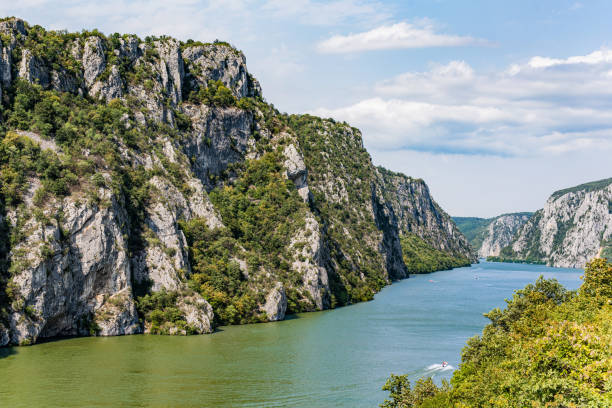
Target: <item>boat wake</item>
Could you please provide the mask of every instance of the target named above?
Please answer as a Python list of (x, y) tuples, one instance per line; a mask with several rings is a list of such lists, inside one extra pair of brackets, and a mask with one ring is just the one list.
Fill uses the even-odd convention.
[(426, 375), (431, 375), (439, 372), (443, 372), (450, 371), (455, 369), (455, 367), (449, 364), (448, 364), (444, 366), (441, 364), (433, 364), (426, 367)]

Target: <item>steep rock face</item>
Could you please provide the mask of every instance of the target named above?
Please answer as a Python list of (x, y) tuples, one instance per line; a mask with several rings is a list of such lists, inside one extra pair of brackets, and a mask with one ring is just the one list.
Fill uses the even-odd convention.
[(87, 87), (91, 87), (95, 82), (96, 78), (103, 72), (106, 67), (106, 63), (102, 40), (97, 36), (92, 36), (86, 40), (81, 61), (83, 66), (83, 76)]
[(166, 92), (171, 97), (174, 104), (178, 103), (183, 99), (182, 92), (184, 75), (185, 76), (183, 60), (179, 42), (175, 40), (170, 40), (165, 42), (157, 42), (156, 47), (160, 57), (160, 69), (162, 85)]
[(511, 245), (501, 250), (501, 256), (521, 260), (544, 262), (552, 266), (582, 268), (590, 259), (608, 252), (611, 245), (612, 227), (612, 179), (607, 179), (556, 192), (548, 199), (544, 208), (538, 211), (534, 215), (520, 230)]
[(401, 228), (395, 208), (398, 205), (391, 200), (387, 200), (384, 191), (387, 187), (386, 182), (380, 173), (377, 168), (375, 174), (376, 180), (372, 187), (372, 202), (374, 217), (377, 226), (382, 232), (382, 239), (380, 243), (380, 250), (385, 260), (386, 269), (389, 274), (389, 278), (393, 280), (407, 278), (408, 272), (404, 263), (400, 238), (401, 234)]
[[(113, 198), (104, 192), (109, 207), (90, 207), (71, 200), (59, 203), (55, 213), (44, 214), (22, 226), (31, 232), (21, 244), (12, 248), (11, 259), (14, 276), (11, 283), (14, 299), (10, 318), (11, 342), (18, 344), (35, 342), (39, 337), (51, 337), (61, 335), (81, 335), (96, 332), (101, 335), (133, 334), (139, 332), (138, 318), (134, 305), (131, 288), (129, 261), (126, 254), (122, 226), (125, 222), (126, 216), (123, 210)], [(112, 308), (108, 307), (108, 302), (115, 302), (117, 306)], [(11, 219), (12, 225), (19, 220)], [(9, 214), (9, 218), (15, 217), (15, 214)]]
[[(123, 96), (123, 83), (119, 74), (118, 66), (111, 66), (110, 73), (106, 81), (99, 81), (92, 85), (90, 91), (90, 95), (98, 97), (103, 99), (108, 102), (113, 99), (119, 98)], [(68, 86), (70, 84), (65, 84)]]
[(308, 201), (310, 194), (307, 182), (307, 177), (308, 171), (301, 155), (297, 150), (294, 144), (290, 144), (284, 149), (283, 153), (286, 158), (284, 165), (286, 172), (287, 178), (293, 181), (300, 195), (304, 201)]
[(499, 256), (502, 248), (510, 244), (520, 227), (524, 225), (531, 216), (527, 214), (522, 214), (510, 214), (502, 215), (493, 219), (489, 224), (487, 228), (480, 248), (477, 248), (479, 257), (484, 258), (491, 256)]
[[(23, 37), (31, 35), (31, 41), (47, 41), (45, 31), (14, 19), (0, 22), (2, 57), (0, 64), (2, 90), (17, 84), (11, 72), (19, 73), (20, 86), (31, 82), (32, 103), (46, 108), (27, 113), (49, 112), (48, 100), (61, 101), (67, 109), (38, 117), (36, 127), (24, 122), (0, 137), (5, 152), (22, 152), (29, 156), (1, 156), (0, 166), (14, 172), (36, 161), (15, 183), (12, 197), (0, 196), (0, 286), (0, 344), (34, 342), (39, 338), (61, 335), (119, 335), (147, 331), (180, 334), (212, 332), (222, 311), (228, 323), (283, 319), (286, 313), (323, 309), (370, 299), (384, 284), (407, 276), (400, 240), (403, 230), (414, 231), (435, 242), (443, 251), (459, 252), (464, 243), (435, 202), (425, 197), (411, 208), (413, 218), (404, 210), (410, 194), (429, 195), (425, 183), (399, 194), (390, 194), (396, 186), (374, 167), (357, 128), (308, 116), (288, 117), (263, 101), (257, 81), (247, 72), (245, 56), (225, 43), (184, 43), (165, 37), (143, 41), (134, 36), (104, 36), (94, 32), (66, 36), (50, 61), (27, 47)], [(252, 210), (291, 209), (276, 225), (280, 232), (261, 248), (260, 234), (241, 227), (262, 215)], [(4, 98), (2, 111), (17, 118), (14, 101)], [(186, 225), (193, 227), (196, 242), (187, 239)], [(268, 259), (258, 259), (258, 250), (269, 251)], [(47, 123), (50, 117), (61, 117), (65, 123)], [(13, 53), (24, 56), (18, 64), (11, 60)], [(17, 170), (10, 165), (17, 159), (24, 160)]]
[(381, 177), (384, 181), (384, 193), (396, 214), (398, 227), (401, 233), (413, 233), (435, 248), (451, 254), (475, 261), (475, 255), (467, 240), (459, 230), (449, 215), (445, 213), (433, 199), (426, 184), (423, 180), (410, 178), (400, 173), (396, 173), (380, 168)]
[(18, 77), (30, 82), (39, 84), (44, 87), (47, 87), (50, 83), (49, 74), (43, 62), (37, 57), (32, 55), (30, 50), (25, 49), (22, 51), (21, 62), (19, 69)]
[(254, 122), (252, 114), (236, 108), (212, 108), (205, 105), (194, 106), (185, 105), (185, 113), (192, 119), (193, 132), (184, 147), (184, 152), (190, 160), (194, 173), (209, 190), (215, 185), (215, 178), (224, 171), (230, 164), (243, 161), (248, 149), (254, 146), (254, 140), (252, 136), (252, 129)]
[[(298, 230), (292, 239), (289, 247), (294, 254), (294, 260), (291, 265), (292, 270), (302, 276), (303, 287), (312, 300), (313, 305), (316, 310), (322, 310), (330, 307), (330, 293), (328, 272), (325, 266), (327, 259), (327, 254), (320, 231), (320, 225), (311, 213), (307, 212), (304, 219), (304, 226)], [(301, 245), (301, 249), (297, 248)]]
[[(307, 182), (312, 197), (310, 201), (312, 211), (317, 215), (322, 231), (322, 236), (325, 246), (323, 262), (328, 275), (333, 304), (341, 304), (367, 298), (372, 289), (392, 280), (406, 277), (407, 273), (402, 257), (394, 215), (380, 192), (376, 171), (367, 152), (364, 148), (360, 131), (347, 125), (305, 115), (293, 117), (290, 121), (291, 127), (298, 137), (300, 147), (304, 154), (304, 161), (308, 170)], [(356, 284), (350, 282), (364, 282)]]

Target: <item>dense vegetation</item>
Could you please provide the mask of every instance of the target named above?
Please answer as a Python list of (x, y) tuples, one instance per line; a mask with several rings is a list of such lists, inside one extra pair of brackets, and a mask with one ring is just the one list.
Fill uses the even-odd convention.
[[(247, 160), (238, 178), (225, 186), (213, 190), (210, 194), (211, 199), (220, 212), (226, 228), (209, 229), (204, 219), (195, 219), (181, 224), (189, 245), (189, 254), (193, 272), (189, 284), (202, 295), (213, 307), (218, 324), (232, 324), (253, 322), (265, 320), (265, 316), (257, 315), (257, 304), (263, 302), (263, 293), (254, 290), (255, 285), (266, 286), (265, 277), (256, 275), (263, 268), (287, 286), (289, 309), (292, 313), (313, 309), (314, 305), (308, 298), (308, 293), (289, 289), (301, 286), (301, 276), (291, 270), (294, 255), (288, 251), (287, 245), (296, 230), (303, 225), (305, 205), (298, 195), (292, 182), (282, 176), (282, 160), (278, 151), (263, 154), (260, 159)], [(236, 259), (247, 259), (246, 266), (252, 279), (247, 280)]]
[(482, 335), (471, 338), (462, 352), (462, 364), (452, 377), (450, 384), (435, 385), (430, 379), (421, 379), (412, 389), (406, 376), (391, 376), (383, 389), (390, 391), (390, 399), (380, 406), (387, 408), (398, 407), (540, 407), (576, 408), (581, 407), (604, 408), (612, 405), (612, 304), (612, 264), (603, 259), (595, 259), (586, 266), (583, 285), (577, 292), (567, 291), (555, 280), (540, 279), (515, 293), (504, 310), (495, 309), (484, 315), (492, 322), (484, 328)]
[(436, 271), (445, 270), (463, 266), (468, 266), (471, 264), (470, 260), (464, 257), (454, 256), (446, 252), (436, 249), (415, 234), (407, 233), (400, 238), (403, 258), (409, 273), (428, 273)]
[(173, 334), (172, 330), (180, 331), (184, 330), (186, 334), (194, 334), (198, 331), (189, 326), (177, 304), (180, 294), (175, 291), (163, 290), (145, 295), (138, 299), (137, 306), (139, 313), (150, 327), (149, 330), (151, 334)]
[(486, 232), (487, 228), (493, 219), (488, 219), (473, 217), (451, 217), (459, 229), (465, 236), (476, 251), (480, 248), (486, 236)]

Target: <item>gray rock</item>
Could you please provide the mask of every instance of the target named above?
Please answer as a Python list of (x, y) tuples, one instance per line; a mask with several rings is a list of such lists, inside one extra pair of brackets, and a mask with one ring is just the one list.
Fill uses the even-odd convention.
[(173, 39), (161, 42), (155, 44), (160, 56), (160, 69), (162, 80), (162, 85), (166, 92), (171, 98), (174, 105), (183, 100), (182, 92), (184, 73), (183, 58), (181, 54), (179, 42)]
[(183, 148), (184, 152), (191, 161), (191, 166), (194, 173), (208, 190), (215, 186), (214, 178), (226, 170), (229, 164), (242, 161), (249, 148), (253, 147), (255, 142), (252, 136), (251, 129), (253, 122), (252, 114), (236, 108), (211, 108), (204, 105), (199, 106), (185, 106), (185, 112), (192, 120), (193, 131)]
[(101, 301), (95, 312), (94, 321), (97, 326), (96, 330), (96, 334), (102, 336), (106, 336), (129, 335), (143, 332), (138, 321), (133, 319), (137, 314), (136, 307), (128, 287), (124, 290), (109, 297), (100, 294), (97, 299)]
[(302, 156), (298, 151), (294, 144), (290, 144), (285, 147), (283, 154), (286, 158), (284, 165), (287, 178), (293, 181), (300, 195), (304, 201), (308, 201), (310, 194), (307, 182), (307, 176), (308, 172)]
[(51, 74), (51, 84), (53, 89), (60, 92), (64, 92), (77, 93), (79, 87), (79, 83), (75, 77), (62, 68), (58, 70), (54, 70)]
[(24, 21), (18, 18), (12, 18), (7, 20), (0, 22), (0, 33), (9, 35), (13, 35), (19, 34), (23, 36), (28, 35), (25, 26)]
[(591, 191), (586, 188), (576, 188), (572, 191), (555, 193), (548, 199), (544, 208), (536, 212), (531, 218), (519, 231), (510, 245), (517, 259), (534, 259), (544, 261), (549, 265), (557, 267), (583, 268), (586, 263), (600, 254), (604, 246), (612, 237), (612, 215), (610, 211), (612, 200), (612, 178), (607, 186)]
[[(89, 207), (68, 199), (61, 203), (64, 216), (61, 228), (68, 237), (62, 240), (58, 224), (39, 224), (33, 219), (27, 227), (34, 230), (26, 241), (13, 248), (13, 254), (20, 248), (30, 248), (22, 262), (26, 266), (12, 278), (12, 283), (16, 288), (16, 299), (13, 303), (13, 312), (11, 320), (11, 343), (18, 344), (34, 342), (39, 338), (52, 337), (62, 335), (81, 335), (90, 333), (92, 317), (100, 309), (105, 308), (104, 300), (120, 293), (124, 294), (124, 303), (133, 304), (129, 264), (125, 250), (127, 246), (121, 225), (125, 225), (126, 213), (108, 193), (103, 192), (102, 196), (111, 203), (107, 208)], [(109, 316), (109, 325), (102, 327), (103, 333), (133, 333), (138, 323), (138, 317), (134, 307), (126, 307), (123, 311), (107, 308), (111, 315), (114, 311), (117, 316)], [(13, 261), (19, 261), (14, 255)]]
[(485, 237), (478, 251), (478, 256), (484, 258), (491, 256), (499, 256), (502, 248), (503, 248), (510, 244), (515, 235), (521, 226), (525, 224), (529, 218), (529, 216), (524, 214), (507, 214), (494, 218), (488, 226), (486, 232)]
[(209, 303), (198, 294), (193, 292), (189, 295), (185, 295), (180, 298), (177, 304), (185, 319), (190, 328), (198, 334), (212, 333), (213, 329), (212, 323), (214, 316), (213, 310)]
[(134, 269), (134, 279), (141, 284), (148, 281), (152, 284), (151, 289), (156, 292), (163, 289), (172, 290), (178, 290), (182, 285), (182, 281), (189, 271), (189, 267), (186, 248), (187, 244), (184, 236), (178, 225), (176, 214), (159, 201), (147, 210), (146, 224), (148, 229), (145, 233), (148, 243), (147, 247), (136, 257), (133, 263)]
[(201, 73), (195, 75), (195, 79), (201, 88), (206, 86), (208, 80), (219, 80), (234, 93), (236, 97), (256, 96), (260, 93), (259, 84), (252, 81), (252, 79), (248, 74), (246, 67), (246, 60), (243, 54), (228, 46), (215, 44), (187, 47), (184, 51), (183, 56), (190, 64), (198, 66)]
[(50, 83), (50, 78), (48, 70), (44, 63), (40, 58), (33, 56), (30, 50), (23, 49), (18, 75), (18, 77), (32, 83), (36, 83), (40, 85), (44, 88), (48, 87)]
[(276, 321), (284, 319), (287, 306), (287, 300), (285, 290), (282, 284), (278, 283), (270, 292), (266, 297), (266, 302), (262, 308), (262, 309), (266, 314), (269, 321)]
[(0, 39), (0, 97), (2, 97), (2, 89), (10, 86), (12, 79), (12, 67), (11, 69), (12, 61), (12, 48), (10, 44), (2, 44), (2, 41)]
[[(304, 226), (293, 236), (289, 245), (294, 255), (294, 260), (291, 266), (292, 270), (301, 275), (303, 284), (303, 289), (306, 290), (314, 301), (314, 308), (317, 310), (322, 310), (330, 307), (331, 301), (329, 296), (330, 290), (328, 273), (325, 266), (327, 261), (327, 253), (324, 246), (323, 238), (320, 232), (320, 227), (314, 215), (309, 211), (304, 215), (305, 219)], [(297, 250), (298, 246), (302, 249)]]
[(86, 40), (82, 58), (83, 70), (83, 76), (87, 87), (91, 87), (94, 83), (96, 79), (106, 68), (106, 64), (102, 40), (96, 36), (92, 36)]
[(113, 99), (120, 98), (123, 96), (123, 82), (120, 76), (117, 66), (112, 65), (111, 69), (110, 74), (105, 81), (98, 81), (90, 87), (90, 94), (99, 98), (105, 99), (107, 102)]
[(130, 35), (126, 39), (122, 38), (119, 39), (120, 45), (120, 51), (121, 55), (128, 58), (132, 61), (134, 61), (142, 55), (142, 53), (139, 47), (139, 41), (136, 36)]
[(433, 199), (425, 182), (420, 179), (413, 179), (402, 174), (386, 171), (381, 173), (384, 181), (383, 191), (392, 207), (396, 217), (400, 233), (410, 232), (415, 234), (437, 249), (476, 261), (476, 256), (467, 240), (455, 225), (451, 218)]

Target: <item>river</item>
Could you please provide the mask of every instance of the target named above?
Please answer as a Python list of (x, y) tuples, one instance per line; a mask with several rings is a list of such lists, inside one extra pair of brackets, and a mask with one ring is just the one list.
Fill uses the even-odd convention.
[[(142, 335), (108, 338), (79, 338), (59, 340), (28, 347), (0, 349), (0, 407), (309, 407), (375, 407), (387, 396), (380, 389), (390, 373), (408, 373), (412, 381), (423, 375), (432, 375), (436, 381), (450, 377), (460, 361), (461, 350), (468, 338), (481, 332), (487, 320), (481, 315), (494, 307), (504, 307), (504, 298), (511, 297), (514, 290), (534, 281), (541, 274), (548, 278), (556, 278), (570, 290), (579, 287), (582, 270), (529, 265), (484, 262), (473, 266), (411, 277), (384, 288), (372, 301), (330, 311), (300, 314), (282, 322), (226, 327), (211, 335), (180, 337)], [(451, 364), (443, 370), (439, 363), (444, 360)]]

